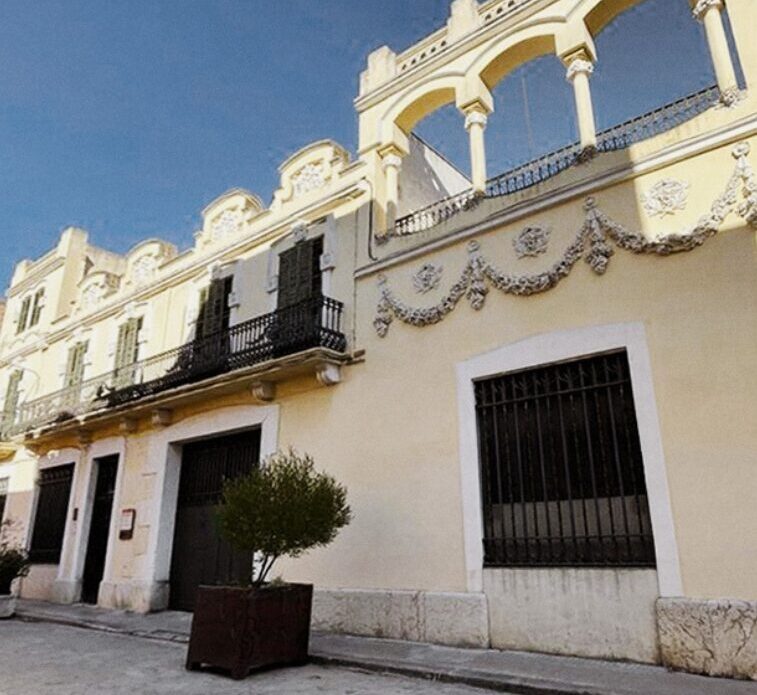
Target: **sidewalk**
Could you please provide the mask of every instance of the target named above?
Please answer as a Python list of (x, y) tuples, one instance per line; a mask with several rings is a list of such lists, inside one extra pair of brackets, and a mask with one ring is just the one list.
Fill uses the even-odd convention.
[[(518, 695), (757, 695), (757, 683), (710, 678), (670, 672), (660, 667), (527, 653), (452, 648), (392, 640), (314, 633), (311, 639), (311, 655), (316, 663), (357, 667), (382, 672), (396, 673), (452, 683), (460, 683)], [(105, 610), (83, 605), (66, 606), (26, 600), (19, 602), (17, 613), (20, 619), (63, 624), (145, 638), (183, 643), (188, 641), (191, 621), (190, 614), (169, 611), (147, 615)]]

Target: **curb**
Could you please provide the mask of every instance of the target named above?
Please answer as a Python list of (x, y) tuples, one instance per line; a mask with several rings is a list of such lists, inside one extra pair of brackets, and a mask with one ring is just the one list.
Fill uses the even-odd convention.
[(380, 662), (375, 662), (341, 656), (336, 657), (316, 652), (310, 654), (310, 662), (323, 665), (356, 668), (378, 673), (387, 673), (447, 684), (460, 684), (510, 695), (612, 695), (611, 691), (569, 685), (505, 675), (497, 677), (484, 675), (438, 670), (416, 666), (409, 666)]
[(57, 617), (35, 615), (17, 611), (14, 617), (23, 622), (56, 624), (65, 626), (102, 632), (110, 634), (123, 635), (171, 643), (187, 644), (189, 640), (188, 636), (181, 634), (162, 631), (154, 631), (126, 630), (80, 620), (69, 620)]
[[(460, 684), (482, 689), (514, 695), (611, 695), (605, 690), (589, 689), (518, 677), (496, 677), (470, 673), (452, 672), (418, 666), (409, 666), (393, 663), (330, 655), (316, 649), (310, 652), (310, 663), (326, 666), (355, 668), (376, 673), (394, 674), (429, 681), (450, 684)], [(65, 626), (176, 644), (187, 644), (189, 640), (187, 635), (162, 631), (153, 632), (123, 629), (81, 620), (71, 620), (55, 616), (49, 616), (17, 611), (15, 618), (23, 622), (56, 624)]]

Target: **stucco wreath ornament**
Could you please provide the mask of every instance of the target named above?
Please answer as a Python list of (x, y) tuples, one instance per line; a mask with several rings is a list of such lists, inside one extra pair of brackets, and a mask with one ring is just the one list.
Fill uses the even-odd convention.
[(617, 248), (636, 254), (650, 254), (662, 256), (695, 250), (719, 231), (727, 217), (734, 212), (757, 230), (757, 184), (753, 169), (747, 158), (750, 152), (749, 143), (739, 143), (732, 151), (736, 166), (723, 191), (713, 202), (708, 212), (700, 218), (694, 227), (651, 240), (641, 232), (631, 232), (602, 212), (594, 198), (588, 198), (584, 204), (585, 218), (584, 223), (562, 255), (551, 267), (541, 273), (516, 275), (503, 272), (481, 254), (480, 243), (472, 240), (468, 245), (468, 258), (458, 279), (439, 303), (428, 307), (412, 307), (395, 296), (385, 275), (379, 275), (380, 294), (374, 326), (379, 337), (385, 337), (394, 318), (413, 326), (421, 327), (438, 323), (454, 310), (463, 297), (467, 298), (473, 309), (481, 311), (491, 286), (507, 295), (528, 296), (549, 290), (569, 275), (577, 262), (583, 258), (597, 276), (605, 273)]

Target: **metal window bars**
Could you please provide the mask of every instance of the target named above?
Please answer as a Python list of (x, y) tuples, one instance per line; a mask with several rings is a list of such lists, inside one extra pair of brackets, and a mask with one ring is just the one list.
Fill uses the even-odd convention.
[(655, 559), (642, 456), (627, 357), (624, 351), (524, 371), (475, 382), (484, 525), (483, 540), (485, 566), (613, 566), (654, 567)]

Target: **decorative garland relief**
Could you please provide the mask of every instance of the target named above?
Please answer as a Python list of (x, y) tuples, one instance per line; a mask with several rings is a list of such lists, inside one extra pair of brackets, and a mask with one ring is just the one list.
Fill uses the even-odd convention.
[(599, 209), (594, 198), (587, 198), (584, 207), (586, 215), (582, 226), (559, 260), (546, 270), (537, 274), (514, 275), (504, 273), (482, 256), (479, 241), (468, 242), (468, 260), (460, 276), (440, 302), (430, 307), (413, 307), (403, 302), (394, 295), (384, 274), (379, 276), (380, 295), (374, 327), (380, 337), (385, 337), (392, 322), (396, 319), (411, 325), (421, 327), (438, 323), (454, 310), (464, 296), (475, 310), (482, 309), (491, 286), (507, 295), (526, 296), (544, 292), (554, 287), (569, 274), (578, 261), (583, 258), (597, 275), (604, 275), (617, 247), (636, 254), (653, 254), (661, 256), (690, 251), (702, 245), (718, 232), (727, 216), (735, 212), (751, 226), (757, 230), (757, 185), (753, 170), (747, 159), (750, 151), (749, 143), (742, 142), (731, 150), (737, 164), (722, 194), (716, 198), (709, 210), (691, 229), (649, 240), (642, 233), (630, 231), (612, 220)]

